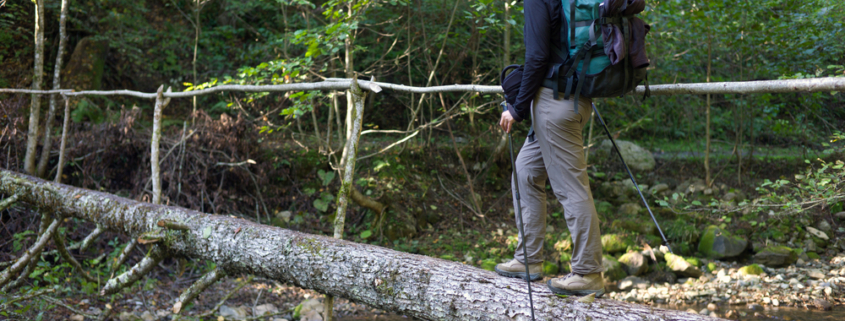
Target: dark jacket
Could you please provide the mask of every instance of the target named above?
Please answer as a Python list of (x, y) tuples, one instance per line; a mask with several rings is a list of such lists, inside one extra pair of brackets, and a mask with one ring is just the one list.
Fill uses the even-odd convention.
[(549, 70), (549, 66), (564, 62), (553, 51), (552, 46), (562, 49), (563, 44), (560, 43), (560, 24), (565, 23), (561, 18), (561, 0), (524, 0), (524, 6), (525, 24), (524, 28), (525, 58), (523, 78), (519, 94), (514, 105), (509, 106), (509, 111), (516, 121), (522, 121), (530, 116), (530, 105), (537, 91), (541, 86)]

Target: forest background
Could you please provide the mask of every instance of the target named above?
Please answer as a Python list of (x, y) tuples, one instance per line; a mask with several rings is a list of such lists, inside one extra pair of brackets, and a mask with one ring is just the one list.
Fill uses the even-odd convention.
[[(84, 89), (155, 91), (162, 84), (180, 92), (224, 84), (278, 84), (357, 76), (406, 85), (497, 84), (501, 67), (523, 61), (521, 2), (508, 1), (349, 1), (185, 0), (111, 1), (69, 1), (68, 40), (63, 60), (67, 62), (83, 39), (107, 49), (89, 61), (92, 82), (75, 84), (72, 61), (62, 73), (63, 82)], [(357, 207), (350, 208), (346, 238), (483, 266), (505, 259), (512, 253), (515, 230), (509, 196), (509, 162), (497, 122), (499, 95), (446, 93), (426, 96), (385, 92), (368, 96), (360, 156), (356, 171)], [(198, 210), (250, 218), (260, 222), (320, 234), (329, 234), (338, 184), (335, 173), (345, 135), (346, 98), (343, 92), (307, 92), (280, 94), (227, 92), (190, 99), (173, 100), (164, 113), (164, 150), (179, 146), (189, 132), (197, 132), (177, 155), (163, 161), (166, 202)], [(636, 173), (644, 184), (678, 186), (706, 177), (704, 184), (747, 195), (748, 199), (784, 197), (764, 188), (795, 177), (820, 159), (832, 163), (841, 157), (841, 141), (845, 120), (845, 97), (840, 93), (740, 95), (628, 97), (596, 100), (615, 135), (659, 154), (656, 170)], [(649, 83), (659, 84), (786, 79), (845, 76), (845, 5), (835, 0), (713, 1), (649, 1), (642, 18), (648, 22)], [(149, 101), (117, 96), (74, 100), (72, 145), (64, 177), (65, 183), (141, 200), (149, 200), (149, 140), (153, 106)], [(724, 211), (718, 200), (655, 198), (670, 237), (683, 255), (694, 255), (702, 227), (715, 224), (755, 239), (790, 240), (794, 224), (810, 226), (842, 210), (841, 185), (834, 181), (834, 189), (826, 191), (823, 207), (794, 211), (803, 194), (799, 191), (786, 192), (783, 211), (796, 215), (766, 217), (757, 212)], [(30, 88), (33, 77), (34, 5), (24, 1), (7, 1), (0, 11), (0, 88)], [(631, 236), (630, 245), (661, 244), (655, 235), (613, 223), (632, 218), (620, 213), (625, 200), (608, 199), (599, 186), (623, 180), (621, 165), (599, 152), (600, 130), (592, 140), (597, 157), (591, 158), (591, 175), (604, 230)], [(20, 170), (30, 96), (2, 95), (2, 124), (6, 129), (0, 161), (6, 168)], [(45, 62), (57, 60), (59, 1), (46, 2)], [(563, 263), (552, 245), (568, 237), (559, 207), (550, 207), (550, 261)], [(518, 126), (515, 136), (521, 142), (529, 126)], [(53, 74), (53, 63), (44, 63), (44, 75)], [(40, 86), (48, 89), (50, 76)], [(108, 250), (114, 257), (120, 246)], [(55, 174), (56, 159), (49, 166)]]

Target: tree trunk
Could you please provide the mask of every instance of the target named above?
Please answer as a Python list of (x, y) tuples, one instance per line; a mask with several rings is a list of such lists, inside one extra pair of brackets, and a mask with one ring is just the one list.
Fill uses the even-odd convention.
[[(29, 123), (27, 137), (27, 143), (24, 164), (24, 172), (31, 174), (35, 174), (36, 170), (35, 162), (37, 145), (37, 141), (39, 133), (40, 118), (41, 96), (37, 94), (33, 94), (31, 100), (31, 106)], [(44, 0), (36, 0), (34, 39), (35, 38), (34, 74), (31, 88), (34, 90), (40, 90), (43, 79), (44, 49)]]
[[(48, 117), (45, 119), (44, 130), (44, 136), (42, 153), (38, 164), (37, 171), (39, 177), (46, 178), (46, 171), (49, 159), (49, 155), (52, 147), (51, 138), (51, 123), (54, 121), (57, 102), (57, 93), (50, 96)], [(57, 51), (56, 61), (54, 70), (53, 85), (54, 90), (60, 90), (60, 72), (62, 68), (62, 59), (67, 38), (66, 33), (67, 0), (61, 0), (59, 43)]]
[[(400, 252), (376, 246), (356, 243), (323, 236), (312, 235), (255, 223), (227, 216), (206, 214), (178, 207), (155, 205), (51, 182), (5, 170), (0, 170), (0, 193), (11, 195), (20, 193), (20, 200), (42, 209), (95, 222), (108, 229), (136, 237), (143, 233), (160, 229), (155, 223), (165, 218), (188, 226), (190, 231), (167, 231), (166, 236), (159, 244), (166, 255), (212, 261), (228, 275), (251, 274), (345, 298), (380, 309), (426, 320), (530, 320), (525, 282), (520, 279), (501, 277), (494, 273), (451, 261)], [(538, 283), (534, 295), (536, 320), (716, 320), (706, 316), (604, 299), (589, 304), (577, 302), (575, 297), (561, 298), (548, 291), (546, 287)]]

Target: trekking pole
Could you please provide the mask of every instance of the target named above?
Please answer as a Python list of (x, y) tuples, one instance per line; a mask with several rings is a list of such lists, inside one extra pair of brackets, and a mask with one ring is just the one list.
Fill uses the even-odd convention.
[[(531, 319), (534, 320), (534, 311), (529, 268), (525, 237), (523, 225), (520, 196), (518, 182), (517, 170), (515, 166), (514, 152), (513, 151), (512, 134), (508, 131), (508, 140), (510, 156), (513, 172), (513, 179), (515, 191), (515, 196), (517, 204), (518, 217), (517, 215), (519, 232), (522, 236), (522, 246), (524, 258), (524, 263), (526, 270), (525, 278), (527, 282), (528, 288), (529, 300), (531, 311)], [(504, 111), (507, 111), (507, 102), (503, 102), (502, 104)]]
[(600, 114), (595, 104), (592, 104), (592, 107), (598, 119), (603, 127), (606, 134), (612, 143), (613, 147), (619, 156), (620, 160), (622, 161), (623, 165), (635, 187), (643, 203), (647, 209), (662, 238), (670, 253), (672, 253), (670, 245), (658, 223), (636, 181), (619, 150), (606, 124)]

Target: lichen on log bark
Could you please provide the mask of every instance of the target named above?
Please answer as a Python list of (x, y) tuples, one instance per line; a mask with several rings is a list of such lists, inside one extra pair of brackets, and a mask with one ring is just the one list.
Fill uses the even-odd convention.
[[(75, 217), (96, 222), (104, 228), (134, 236), (159, 228), (156, 224), (161, 218), (182, 222), (191, 227), (190, 231), (180, 232), (161, 244), (169, 256), (210, 260), (229, 275), (250, 274), (344, 298), (384, 310), (426, 320), (528, 320), (530, 315), (525, 284), (519, 279), (501, 277), (494, 273), (458, 263), (430, 257), (399, 252), (385, 248), (256, 224), (247, 220), (203, 213), (177, 207), (148, 204), (112, 195), (49, 182), (10, 171), (0, 170), (0, 193), (21, 195), (20, 200), (37, 207), (54, 210), (58, 215)], [(538, 283), (534, 298), (537, 320), (713, 320), (706, 316), (604, 299), (599, 299), (590, 304), (577, 302), (575, 297), (559, 298)]]

